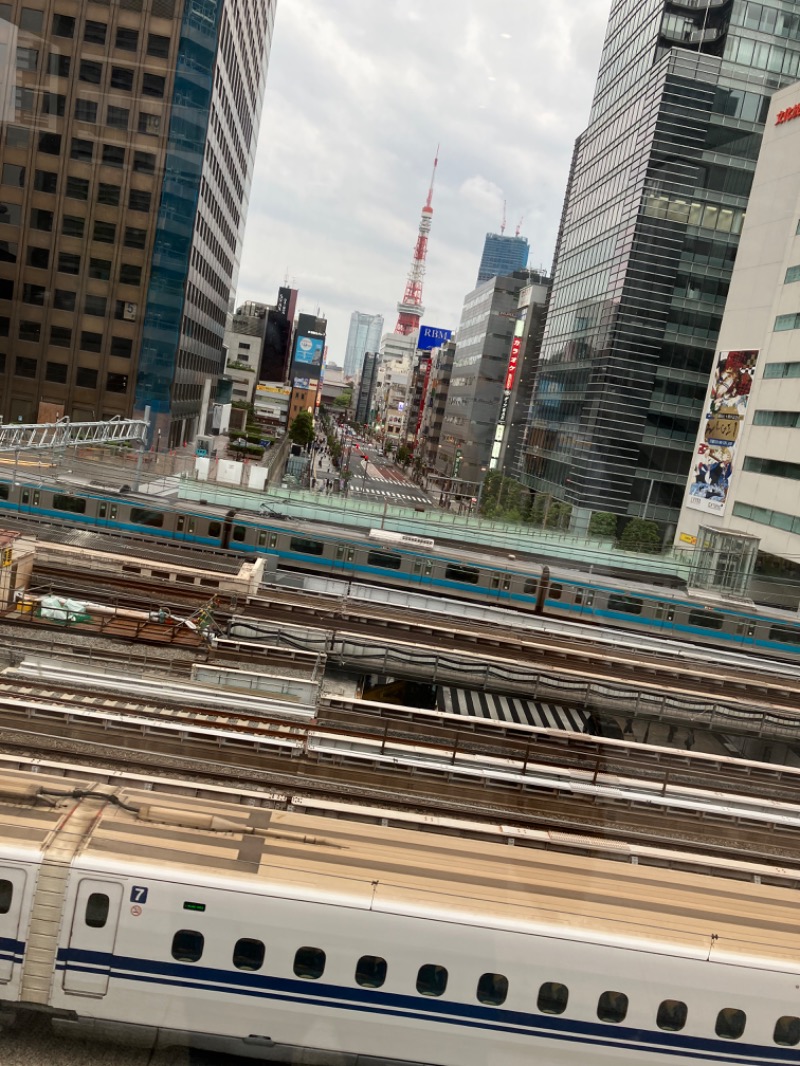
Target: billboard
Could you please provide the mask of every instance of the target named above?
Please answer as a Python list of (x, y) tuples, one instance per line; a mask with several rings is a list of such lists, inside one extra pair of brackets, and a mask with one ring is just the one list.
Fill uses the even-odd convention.
[(716, 364), (713, 371), (711, 391), (701, 425), (703, 435), (696, 448), (688, 493), (687, 506), (715, 514), (723, 515), (731, 483), (737, 443), (741, 433), (754, 374), (759, 355), (759, 350), (730, 350), (718, 352)]
[(324, 343), (323, 338), (313, 338), (305, 336), (298, 336), (295, 346), (294, 359), (295, 363), (310, 366), (320, 367), (322, 363), (322, 358)]
[(417, 350), (429, 350), (440, 347), (446, 343), (452, 336), (452, 330), (422, 325), (420, 328), (417, 344)]
[(299, 389), (308, 390), (310, 387), (310, 378), (294, 378), (293, 385), (295, 389)]

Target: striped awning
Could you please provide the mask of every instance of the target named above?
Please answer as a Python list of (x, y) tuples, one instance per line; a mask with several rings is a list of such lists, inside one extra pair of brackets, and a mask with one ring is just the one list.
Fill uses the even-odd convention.
[(543, 728), (558, 729), (576, 732), (586, 732), (590, 716), (589, 712), (553, 704), (491, 693), (439, 686), (437, 694), (437, 707), (440, 711), (468, 716), (488, 718)]

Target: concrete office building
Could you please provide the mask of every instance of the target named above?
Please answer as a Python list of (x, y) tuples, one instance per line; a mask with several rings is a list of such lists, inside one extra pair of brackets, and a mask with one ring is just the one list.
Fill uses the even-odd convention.
[(450, 340), (440, 348), (431, 350), (432, 358), (429, 383), (423, 406), (422, 417), (418, 441), (419, 453), (426, 467), (436, 468), (436, 458), (440, 445), (447, 398), (456, 348), (456, 341)]
[(493, 278), (479, 286), (466, 296), (457, 333), (457, 342), (435, 466), (438, 474), (457, 479), (474, 486), (481, 482), (490, 468), (498, 418), (507, 376), (509, 359), (518, 311), (519, 294), (530, 282), (529, 271), (516, 271), (512, 275)]
[(378, 351), (383, 330), (384, 321), (382, 315), (372, 315), (356, 312), (352, 312), (346, 347), (344, 366), (344, 377), (356, 378), (360, 375), (365, 353)]
[(6, 251), (0, 264), (0, 415), (6, 419), (35, 420), (41, 409), (82, 419), (141, 413), (149, 406), (157, 429), (172, 447), (194, 436), (205, 390), (221, 374), (226, 317), (237, 279), (274, 17), (275, 0), (127, 0), (123, 3), (13, 0), (0, 5), (12, 62), (16, 61), (13, 114), (4, 114), (0, 152), (0, 238)]
[(508, 275), (518, 270), (526, 269), (528, 260), (529, 247), (527, 238), (516, 236), (507, 236), (500, 234), (486, 233), (484, 247), (475, 287), (494, 277)]
[(800, 55), (798, 12), (794, 5), (711, 0), (613, 0), (589, 124), (578, 141), (557, 253), (553, 285), (532, 406), (523, 477), (530, 488), (573, 504), (573, 527), (584, 528), (593, 510), (656, 519), (671, 527), (677, 519), (771, 93), (797, 77)]
[[(709, 382), (691, 470), (678, 523), (676, 545), (685, 548), (696, 542), (701, 528), (747, 534), (758, 541), (761, 574), (780, 574), (796, 582), (800, 576), (800, 274), (800, 83), (776, 93), (772, 100), (719, 339), (718, 353)], [(723, 574), (723, 590), (729, 580), (736, 591), (735, 574)]]

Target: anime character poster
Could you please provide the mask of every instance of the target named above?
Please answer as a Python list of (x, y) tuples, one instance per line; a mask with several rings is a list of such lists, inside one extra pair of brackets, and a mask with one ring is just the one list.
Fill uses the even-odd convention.
[(737, 446), (743, 427), (746, 410), (759, 354), (759, 350), (732, 350), (718, 352), (713, 375), (711, 392), (703, 418), (702, 436), (695, 453), (687, 503), (691, 507), (717, 514), (723, 514), (731, 484)]

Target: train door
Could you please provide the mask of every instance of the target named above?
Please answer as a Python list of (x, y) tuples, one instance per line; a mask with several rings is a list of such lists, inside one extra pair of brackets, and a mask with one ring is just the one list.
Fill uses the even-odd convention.
[(8, 983), (12, 978), (15, 957), (21, 957), (23, 948), (18, 940), (20, 919), (26, 879), (26, 873), (22, 870), (0, 866), (0, 983)]
[(175, 522), (175, 539), (180, 541), (187, 540), (191, 541), (195, 540), (195, 518), (189, 515), (177, 514)]
[(67, 956), (67, 966), (64, 972), (63, 987), (65, 992), (101, 997), (107, 993), (112, 955), (115, 943), (122, 897), (122, 884), (91, 879), (81, 879), (74, 907)]
[(105, 500), (99, 500), (97, 507), (97, 525), (104, 527), (116, 525), (118, 505)]

